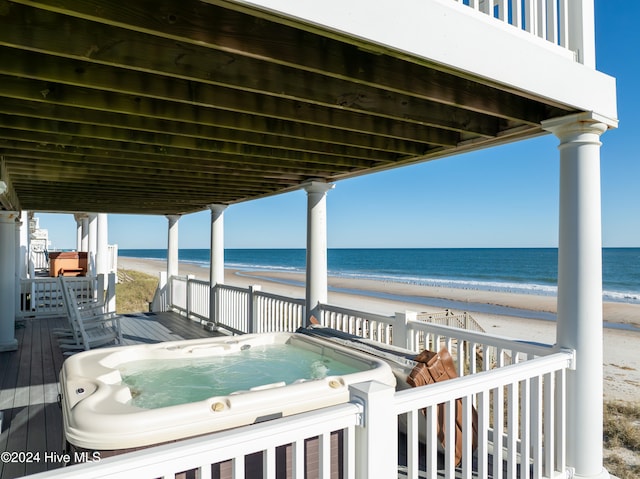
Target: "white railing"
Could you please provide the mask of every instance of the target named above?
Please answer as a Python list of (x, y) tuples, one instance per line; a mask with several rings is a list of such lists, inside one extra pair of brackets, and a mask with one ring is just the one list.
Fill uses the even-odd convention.
[(253, 314), (254, 318), (252, 332), (293, 332), (304, 325), (305, 303), (305, 299), (294, 299), (264, 292), (254, 289)]
[[(350, 385), (350, 402), (313, 411), (107, 458), (99, 462), (87, 463), (37, 474), (33, 478), (115, 478), (134, 471), (137, 478), (174, 477), (178, 474), (188, 472), (198, 477), (211, 477), (213, 471), (226, 478), (285, 477), (301, 479), (308, 474), (321, 478), (336, 477), (352, 479), (404, 477), (411, 478), (516, 478), (557, 479), (566, 477), (566, 370), (572, 366), (573, 352), (561, 351), (523, 363), (423, 387), (396, 392), (392, 387), (373, 382)], [(461, 463), (455, 466), (455, 434), (445, 434), (456, 429), (456, 406), (460, 410)], [(477, 412), (477, 450), (472, 449), (474, 407)], [(445, 433), (442, 442), (438, 437), (438, 420), (443, 422)]]
[[(553, 350), (548, 346), (531, 344), (460, 328), (424, 322), (417, 313), (397, 313), (394, 317), (359, 311), (332, 305), (320, 304), (317, 309), (320, 324), (364, 338), (418, 352), (424, 349), (438, 350), (445, 345), (457, 362), (460, 376), (520, 362), (526, 359), (550, 354)], [(236, 334), (284, 331), (294, 331), (304, 325), (305, 308), (304, 299), (294, 299), (263, 292), (256, 286), (245, 288), (219, 284), (214, 287), (214, 315), (209, 315), (209, 302), (210, 294), (208, 282), (185, 277), (170, 277), (171, 294), (169, 304), (171, 308), (199, 321), (205, 321)]]
[(447, 348), (457, 363), (458, 375), (463, 376), (500, 367), (553, 353), (554, 349), (547, 345), (541, 345), (499, 337), (480, 332), (425, 322), (417, 319), (416, 313), (396, 313), (395, 318), (328, 305), (319, 305), (320, 321), (322, 325), (364, 338), (392, 345), (418, 353), (425, 349), (438, 352), (443, 346)]
[(267, 332), (294, 331), (304, 324), (305, 303), (303, 299), (294, 299), (268, 293), (262, 292), (259, 286), (252, 286), (247, 289), (218, 284), (215, 288), (216, 316), (213, 322), (218, 326), (238, 334)]
[(217, 326), (222, 327), (236, 334), (242, 334), (251, 331), (252, 322), (250, 313), (251, 309), (253, 287), (246, 289), (225, 285), (216, 285), (215, 290), (215, 317), (210, 319)]
[[(27, 317), (48, 318), (66, 316), (66, 310), (60, 285), (57, 277), (47, 277), (43, 278), (20, 279), (20, 303), (15, 316), (21, 318)], [(104, 291), (104, 277), (102, 275), (95, 277), (70, 277), (66, 279), (72, 285), (77, 294), (79, 304), (96, 301), (98, 291)]]
[[(445, 346), (457, 361), (459, 377), (550, 354), (554, 350), (547, 345), (538, 345), (460, 328), (425, 322), (415, 313), (397, 313), (393, 317), (359, 311), (332, 305), (320, 304), (317, 309), (319, 321), (322, 325), (367, 339), (404, 348), (417, 353), (425, 349), (437, 351)], [(205, 321), (236, 334), (284, 331), (294, 331), (304, 325), (304, 299), (294, 299), (263, 292), (256, 286), (244, 288), (218, 284), (214, 289), (214, 316), (209, 316), (209, 302), (210, 294), (208, 282), (185, 277), (175, 277), (170, 278), (170, 307), (198, 321)]]
[[(537, 357), (551, 354), (556, 350), (548, 345), (538, 344), (506, 338), (478, 332), (425, 323), (409, 319), (406, 322), (405, 339), (402, 343), (404, 348), (417, 352), (427, 349), (436, 351), (443, 347), (447, 347), (458, 364), (458, 375), (462, 376), (514, 364)], [(401, 328), (397, 328), (396, 333), (401, 337)]]
[[(285, 477), (287, 468), (291, 469), (289, 478), (301, 479), (305, 477), (305, 470), (316, 477), (325, 478), (334, 470), (338, 477), (355, 478), (355, 429), (361, 410), (356, 404), (345, 403), (340, 405), (302, 414), (146, 449), (127, 454), (50, 471), (30, 476), (34, 478), (54, 478), (77, 479), (89, 477), (102, 479), (134, 476), (139, 479), (148, 479), (160, 477), (184, 477), (185, 472), (193, 473), (185, 477), (212, 477), (212, 469), (225, 477), (243, 478), (270, 477)], [(341, 435), (342, 451), (335, 451), (336, 435)], [(306, 452), (315, 449), (315, 454)]]
[(571, 13), (569, 9), (571, 4), (570, 0), (453, 0), (459, 3), (464, 4), (477, 11), (481, 12), (515, 27), (524, 30), (559, 46), (569, 49), (569, 41)]
[[(573, 351), (559, 351), (554, 347), (492, 336), (484, 333), (419, 321), (415, 313), (399, 313), (391, 317), (320, 304), (318, 312), (325, 325), (365, 338), (414, 350), (448, 348), (457, 364), (458, 378), (418, 388), (398, 390), (376, 383), (357, 384), (350, 387), (350, 403), (138, 451), (102, 461), (44, 473), (38, 477), (84, 477), (87, 473), (96, 478), (118, 477), (124, 471), (134, 470), (139, 478), (172, 477), (179, 472), (190, 471), (207, 478), (216, 467), (227, 477), (276, 477), (284, 467), (293, 471), (289, 477), (303, 478), (308, 467), (315, 467), (319, 477), (365, 478), (370, 477), (518, 478), (557, 479), (566, 476), (566, 371), (572, 367)], [(296, 330), (304, 318), (304, 302), (261, 292), (257, 286), (247, 289), (218, 285), (214, 289), (218, 325), (238, 332)], [(173, 277), (169, 287), (175, 298), (169, 303), (188, 312), (195, 304), (208, 301), (209, 283), (188, 278)], [(455, 460), (455, 434), (445, 434), (456, 429), (460, 426), (462, 442), (460, 465)], [(336, 433), (342, 444), (337, 462), (334, 443)], [(311, 439), (315, 457), (306, 456)], [(445, 435), (439, 439), (438, 430), (444, 426)], [(258, 472), (252, 469), (251, 461), (258, 465)], [(471, 425), (477, 417), (475, 435)]]
[(118, 263), (118, 244), (108, 245), (108, 262), (107, 273), (115, 273), (117, 279)]
[(209, 282), (195, 279), (187, 276), (187, 283), (186, 287), (187, 291), (187, 303), (186, 308), (188, 315), (201, 320), (209, 320), (209, 314), (210, 292)]
[(449, 310), (445, 310), (441, 312), (431, 313), (418, 313), (416, 319), (420, 321), (454, 327), (481, 332), (485, 331), (476, 320), (467, 312), (455, 313)]
[[(573, 353), (569, 351), (562, 351), (519, 364), (427, 386), (396, 392), (395, 412), (406, 426), (406, 444), (400, 444), (406, 458), (407, 477), (418, 477), (419, 470), (426, 470), (426, 477), (463, 478), (479, 477), (508, 478), (566, 478), (566, 370), (572, 366)], [(455, 434), (444, 434), (444, 467), (438, 467), (438, 421), (444, 421), (444, 432), (455, 430), (457, 407), (462, 420), (462, 457), (457, 476), (454, 458), (455, 446)], [(477, 452), (472, 450), (472, 408), (477, 408)], [(419, 448), (421, 438), (427, 442), (425, 451)]]
[(60, 287), (58, 279), (54, 277), (46, 278), (20, 279), (20, 304), (17, 313), (17, 317), (58, 317), (66, 315), (66, 311), (62, 291)]
[(159, 281), (153, 298), (149, 305), (150, 311), (155, 312), (160, 312), (167, 311), (171, 309), (170, 304), (170, 297), (167, 279), (167, 273), (163, 271), (159, 273)]
[(32, 249), (30, 255), (30, 260), (33, 265), (34, 271), (44, 271), (49, 269), (49, 263), (47, 255), (44, 251), (40, 250), (36, 250)]
[[(208, 281), (199, 280), (190, 275), (186, 276), (173, 276), (169, 278), (169, 287), (168, 289), (170, 294), (168, 303), (171, 308), (183, 314), (189, 318), (201, 321), (208, 321), (210, 316), (210, 286)], [(153, 302), (159, 301), (158, 294), (162, 294), (166, 292), (161, 280)], [(161, 298), (163, 303), (168, 299), (166, 298)]]
[(318, 319), (321, 324), (328, 327), (386, 344), (392, 344), (392, 326), (396, 320), (392, 317), (389, 317), (372, 313), (367, 313), (360, 311), (330, 305), (320, 304), (317, 309), (320, 315)]
[(170, 276), (168, 280), (169, 303), (174, 310), (188, 315), (187, 306), (188, 308), (187, 294), (188, 278), (185, 276)]
[[(214, 287), (214, 296), (213, 311), (210, 310), (210, 282), (175, 275), (169, 281), (170, 295), (167, 302), (169, 308), (179, 312), (192, 319), (208, 322), (213, 326), (225, 329), (235, 334), (284, 331), (294, 331), (304, 324), (305, 299), (294, 299), (260, 291), (260, 286), (252, 286), (246, 289), (232, 286), (219, 284)], [(158, 305), (165, 303), (166, 289), (160, 283), (153, 302)]]

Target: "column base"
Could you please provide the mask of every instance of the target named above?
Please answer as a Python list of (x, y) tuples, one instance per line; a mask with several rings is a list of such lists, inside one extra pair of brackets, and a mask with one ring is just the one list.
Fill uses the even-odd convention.
[(7, 352), (16, 351), (18, 348), (18, 343), (17, 339), (13, 339), (13, 340), (6, 341), (4, 342), (0, 342), (0, 352)]
[(600, 472), (594, 475), (582, 475), (574, 473), (571, 477), (570, 475), (571, 479), (617, 479), (617, 477), (615, 476), (610, 475), (608, 471), (604, 468), (600, 471)]

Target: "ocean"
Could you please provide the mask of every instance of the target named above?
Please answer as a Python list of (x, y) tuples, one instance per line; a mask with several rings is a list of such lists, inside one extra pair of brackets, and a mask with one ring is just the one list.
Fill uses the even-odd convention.
[[(340, 277), (377, 280), (412, 284), (545, 295), (555, 295), (557, 290), (557, 248), (508, 248), (390, 249), (328, 249), (328, 275)], [(603, 248), (603, 300), (610, 301), (640, 304), (640, 248)], [(305, 272), (305, 249), (225, 249), (225, 267), (249, 271)], [(209, 266), (209, 249), (179, 249), (179, 261)], [(155, 259), (166, 259), (166, 249), (119, 249), (120, 256)]]

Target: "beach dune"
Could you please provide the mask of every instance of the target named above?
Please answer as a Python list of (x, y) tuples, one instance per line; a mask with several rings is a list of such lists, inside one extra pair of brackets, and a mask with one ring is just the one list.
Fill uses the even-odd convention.
[[(353, 309), (386, 315), (409, 311), (434, 313), (445, 309), (469, 311), (475, 320), (490, 334), (552, 344), (556, 343), (556, 324), (554, 320), (556, 309), (556, 297), (548, 296), (436, 287), (370, 280), (329, 277), (329, 303)], [(603, 310), (605, 323), (604, 334), (604, 358), (605, 398), (635, 401), (640, 397), (640, 356), (636, 353), (640, 345), (640, 305), (623, 303), (605, 303)], [(241, 271), (225, 269), (225, 284), (246, 288), (250, 285), (261, 285), (263, 291), (295, 298), (304, 298), (304, 274), (256, 271)], [(166, 271), (166, 261), (125, 257), (118, 258), (119, 268), (138, 271), (156, 276), (162, 271)], [(198, 279), (209, 280), (209, 269), (192, 263), (180, 262), (179, 275), (192, 275)]]

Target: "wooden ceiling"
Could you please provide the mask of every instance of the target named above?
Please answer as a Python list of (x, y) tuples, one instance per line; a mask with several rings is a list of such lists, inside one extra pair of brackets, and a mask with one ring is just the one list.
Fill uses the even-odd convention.
[(182, 214), (201, 210), (210, 204), (230, 204), (297, 189), (308, 180), (334, 181), (540, 134), (540, 121), (573, 112), (568, 108), (500, 87), (497, 83), (476, 78), (350, 38), (237, 10), (232, 2), (205, 3), (197, 0), (36, 0), (0, 1), (0, 178), (10, 186), (1, 203), (4, 209), (69, 212), (80, 211), (152, 214)]

